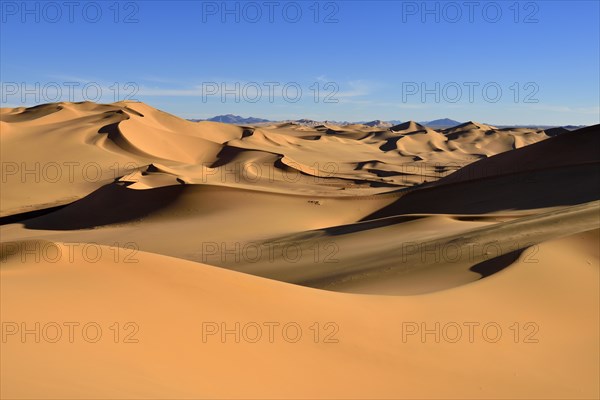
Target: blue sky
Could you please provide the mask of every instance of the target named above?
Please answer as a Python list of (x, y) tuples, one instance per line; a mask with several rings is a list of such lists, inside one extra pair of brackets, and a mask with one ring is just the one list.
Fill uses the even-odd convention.
[(303, 118), (339, 120), (427, 120), (446, 117), (500, 124), (599, 124), (600, 84), (600, 10), (598, 1), (443, 1), (270, 1), (243, 2), (159, 1), (78, 1), (70, 7), (62, 1), (42, 2), (1, 1), (0, 71), (2, 106), (21, 106), (48, 102), (89, 99), (104, 102), (132, 98), (185, 118), (202, 118), (229, 113), (273, 119)]

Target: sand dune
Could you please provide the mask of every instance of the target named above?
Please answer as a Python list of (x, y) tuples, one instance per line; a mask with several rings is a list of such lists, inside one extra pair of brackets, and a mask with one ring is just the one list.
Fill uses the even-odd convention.
[[(499, 128), (471, 121), (453, 128), (435, 130), (411, 121), (395, 126), (339, 125), (314, 121), (269, 123), (247, 126), (187, 121), (137, 102), (102, 104), (84, 102), (0, 110), (2, 181), (0, 200), (2, 346), (0, 375), (2, 398), (599, 398), (599, 324), (600, 125), (563, 133), (524, 128)], [(68, 323), (100, 325), (104, 336), (95, 344), (84, 335), (68, 341)], [(501, 327), (501, 338), (494, 342), (486, 332), (468, 340), (468, 325)], [(302, 330), (302, 339), (295, 342), (281, 332), (269, 341), (268, 329), (288, 325)], [(49, 338), (58, 323), (64, 334), (55, 344)], [(30, 329), (40, 323), (38, 344), (35, 333), (23, 334), (22, 327)], [(463, 335), (454, 342), (449, 332), (459, 326)], [(221, 327), (234, 328), (242, 327), (221, 337)], [(440, 323), (437, 333), (422, 333)], [(254, 342), (257, 325), (263, 334)]]
[[(478, 159), (513, 149), (517, 136), (523, 145), (548, 138), (544, 133), (526, 129), (512, 132), (495, 131), (494, 137), (487, 137), (490, 127), (471, 123), (445, 131), (437, 132), (411, 122), (382, 131), (369, 127), (338, 127), (334, 135), (329, 130), (291, 124), (245, 128), (213, 122), (190, 122), (167, 114), (142, 103), (123, 102), (104, 105), (89, 103), (61, 103), (44, 105), (31, 108), (2, 109), (2, 136), (3, 182), (12, 188), (2, 191), (0, 217), (66, 204), (83, 197), (113, 180), (127, 174), (158, 163), (170, 168), (170, 173), (190, 183), (226, 184), (230, 181), (245, 181), (253, 187), (261, 186), (261, 190), (280, 190), (279, 184), (294, 184), (294, 189), (308, 179), (305, 191), (337, 194), (371, 194), (432, 181)], [(353, 188), (358, 185), (367, 186), (356, 193)], [(324, 179), (315, 184), (315, 177)]]
[[(77, 256), (71, 264), (65, 260), (23, 264), (16, 253), (2, 265), (2, 322), (26, 321), (30, 330), (34, 323), (79, 321), (73, 343), (68, 343), (66, 327), (60, 343), (20, 343), (18, 334), (9, 336), (2, 352), (2, 397), (121, 398), (199, 398), (313, 398), (332, 397), (355, 398), (430, 398), (434, 397), (487, 398), (593, 398), (597, 397), (598, 312), (592, 305), (598, 304), (598, 230), (543, 244), (522, 254), (510, 267), (482, 281), (427, 295), (402, 297), (348, 295), (300, 287), (158, 255), (137, 253), (138, 263), (115, 262), (112, 250), (93, 264)], [(454, 344), (443, 339), (437, 344), (433, 333), (421, 339), (421, 332), (413, 333), (414, 323), (435, 332), (435, 324), (459, 324), (464, 336)], [(236, 322), (243, 326), (254, 323), (264, 329), (260, 340), (252, 344), (256, 333), (248, 331), (237, 344), (233, 333), (221, 340), (221, 324), (234, 333)], [(103, 336), (94, 344), (82, 339), (83, 325), (93, 322), (102, 328)], [(302, 331), (300, 338), (293, 330), (286, 339), (282, 333), (284, 324), (296, 323)], [(484, 324), (497, 324), (503, 330), (499, 339), (493, 330), (484, 338), (482, 331)], [(469, 322), (479, 323), (470, 343), (467, 328)], [(114, 322), (119, 322), (122, 336), (114, 343)], [(269, 342), (267, 322), (279, 323)], [(314, 322), (319, 323), (320, 337), (314, 338)], [(519, 323), (517, 343), (514, 336), (515, 322)], [(89, 339), (97, 337), (92, 330)]]

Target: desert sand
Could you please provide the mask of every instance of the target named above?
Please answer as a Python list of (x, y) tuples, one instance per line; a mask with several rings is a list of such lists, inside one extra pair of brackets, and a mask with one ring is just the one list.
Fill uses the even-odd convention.
[(99, 103), (51, 103), (30, 108), (0, 109), (2, 176), (0, 196), (0, 305), (2, 328), (0, 360), (0, 398), (474, 398), (600, 398), (600, 189), (600, 125), (551, 136), (541, 129), (496, 127), (471, 121), (453, 128), (435, 130), (411, 121), (392, 127), (282, 122), (243, 126), (185, 120), (138, 102)]

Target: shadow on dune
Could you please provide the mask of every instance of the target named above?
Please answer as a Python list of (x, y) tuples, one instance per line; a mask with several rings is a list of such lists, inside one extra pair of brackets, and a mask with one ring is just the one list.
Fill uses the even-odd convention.
[(0, 226), (9, 224), (18, 223), (27, 220), (46, 215), (61, 209), (67, 206), (68, 205), (62, 205), (51, 207), (15, 214), (9, 215), (4, 217), (0, 217)]
[(145, 190), (134, 190), (115, 183), (102, 187), (89, 195), (63, 208), (43, 216), (27, 220), (23, 222), (26, 228), (40, 230), (64, 230), (87, 229), (105, 225), (122, 223), (142, 218), (167, 207), (178, 199), (183, 193), (185, 185), (169, 186)]
[(469, 270), (480, 274), (482, 279), (492, 275), (504, 269), (517, 261), (520, 256), (526, 249), (520, 249), (479, 263), (471, 267)]
[(569, 166), (600, 163), (600, 124), (569, 132), (517, 149), (492, 156), (467, 165), (456, 172), (439, 180), (438, 184), (444, 184), (502, 175)]
[(401, 136), (396, 137), (388, 138), (385, 143), (380, 146), (379, 149), (384, 152), (395, 150), (397, 150), (397, 143), (401, 138)]
[(523, 210), (559, 206), (576, 205), (600, 199), (600, 194), (596, 182), (600, 182), (600, 164), (576, 166), (514, 174), (462, 182), (446, 185), (432, 186), (409, 192), (390, 205), (364, 218), (363, 221), (373, 219), (405, 214), (431, 213), (436, 214), (480, 214), (508, 210)]
[(411, 213), (477, 214), (505, 210), (519, 210), (572, 205), (593, 201), (600, 198), (600, 157), (598, 151), (600, 147), (600, 124), (553, 137), (549, 139), (472, 163), (430, 185), (411, 191), (392, 204), (368, 216), (364, 220)]
[(371, 230), (395, 224), (399, 224), (424, 218), (427, 216), (396, 216), (390, 218), (373, 220), (371, 221), (366, 221), (358, 223), (330, 227), (318, 230), (316, 231), (322, 232), (328, 236), (337, 236), (359, 232)]
[(227, 164), (231, 162), (237, 158), (241, 154), (248, 150), (232, 146), (225, 146), (217, 155), (217, 160), (210, 165), (210, 168), (217, 168)]

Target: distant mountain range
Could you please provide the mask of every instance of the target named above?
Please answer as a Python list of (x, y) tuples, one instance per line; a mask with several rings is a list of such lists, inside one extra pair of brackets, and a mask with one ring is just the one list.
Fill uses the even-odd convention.
[(375, 121), (365, 122), (362, 124), (368, 126), (373, 127), (390, 127), (393, 125), (395, 125), (388, 121), (374, 120)]
[[(268, 122), (280, 122), (271, 120), (253, 117), (249, 117), (247, 118), (231, 114), (227, 114), (225, 115), (220, 115), (207, 119), (189, 119), (194, 122), (204, 121), (208, 121), (235, 124), (252, 124)], [(371, 121), (360, 121), (356, 122), (340, 121), (324, 121), (340, 125), (359, 124), (374, 127), (389, 127), (401, 124), (406, 121), (396, 120), (383, 121), (381, 120), (375, 120)], [(446, 118), (437, 120), (420, 122), (418, 123), (432, 127), (451, 127), (461, 124), (461, 122)], [(323, 122), (306, 119), (292, 120), (291, 122), (297, 122), (301, 124), (320, 124)]]
[[(188, 119), (193, 122), (206, 121), (217, 122), (240, 125), (247, 125), (271, 122), (290, 122), (305, 125), (317, 126), (326, 123), (331, 123), (337, 125), (361, 124), (372, 127), (384, 128), (388, 128), (402, 124), (407, 121), (395, 120), (384, 121), (380, 120), (351, 122), (345, 121), (316, 121), (307, 119), (276, 121), (261, 118), (251, 117), (247, 118), (231, 114), (225, 115), (220, 115), (207, 119)], [(444, 118), (428, 121), (420, 121), (419, 124), (435, 129), (443, 129), (455, 127), (463, 123), (449, 118)], [(555, 128), (563, 128), (567, 130), (573, 130), (585, 127), (585, 125), (568, 125), (560, 127), (555, 125), (504, 125), (488, 124), (501, 128), (517, 128), (515, 127), (546, 129)]]
[[(430, 121), (422, 121), (418, 122), (419, 124), (430, 127), (435, 128), (447, 128), (456, 126), (461, 124), (463, 122), (456, 121), (448, 118), (439, 119)], [(407, 121), (395, 120), (384, 121), (378, 120), (366, 122), (357, 122), (369, 126), (377, 127), (394, 126), (399, 125)]]
[(191, 119), (190, 121), (196, 122), (203, 121), (208, 121), (225, 123), (234, 124), (253, 124), (266, 122), (270, 122), (270, 120), (258, 118), (250, 117), (246, 118), (239, 116), (231, 114), (227, 114), (225, 115), (221, 115), (217, 116), (207, 119)]
[(447, 118), (442, 118), (444, 119), (438, 119), (430, 121), (426, 121), (418, 122), (422, 125), (423, 125), (430, 127), (443, 128), (453, 127), (461, 124), (463, 122), (461, 122)]

